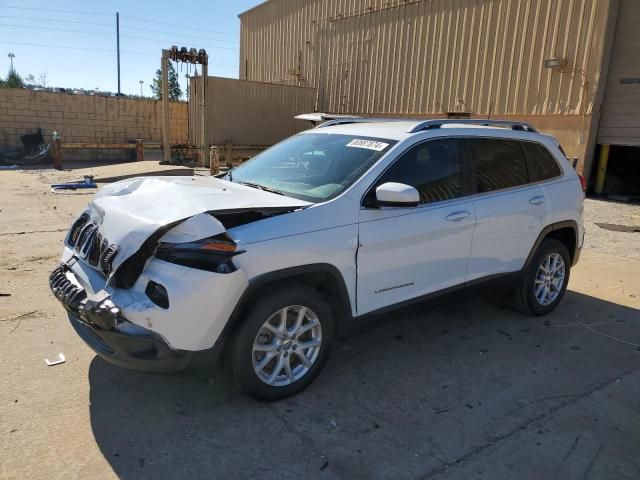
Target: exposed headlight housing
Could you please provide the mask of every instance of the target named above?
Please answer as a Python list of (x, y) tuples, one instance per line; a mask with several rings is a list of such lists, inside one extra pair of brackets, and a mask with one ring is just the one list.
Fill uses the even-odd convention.
[(225, 233), (193, 242), (181, 243), (161, 243), (157, 248), (155, 252), (155, 257), (161, 260), (180, 265), (201, 270), (224, 274), (236, 271), (236, 267), (231, 260), (232, 257), (243, 252), (238, 250), (235, 242)]

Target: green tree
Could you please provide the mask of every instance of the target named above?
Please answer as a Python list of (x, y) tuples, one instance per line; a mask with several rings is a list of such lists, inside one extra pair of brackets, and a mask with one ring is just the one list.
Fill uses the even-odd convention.
[(24, 83), (21, 77), (14, 68), (10, 68), (6, 79), (4, 82), (4, 86), (8, 88), (24, 88)]
[[(178, 75), (171, 61), (169, 62), (168, 71), (168, 77), (169, 83), (168, 87), (170, 100), (177, 101), (182, 97), (182, 91), (178, 79)], [(161, 69), (158, 69), (155, 76), (150, 85), (153, 95), (158, 99), (162, 99), (162, 74)]]

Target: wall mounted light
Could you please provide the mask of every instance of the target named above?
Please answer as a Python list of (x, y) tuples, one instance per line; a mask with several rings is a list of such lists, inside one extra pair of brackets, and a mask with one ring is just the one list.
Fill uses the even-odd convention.
[(562, 68), (567, 64), (567, 60), (563, 58), (551, 58), (549, 59), (545, 59), (543, 65), (544, 63), (544, 68), (551, 69), (558, 69)]

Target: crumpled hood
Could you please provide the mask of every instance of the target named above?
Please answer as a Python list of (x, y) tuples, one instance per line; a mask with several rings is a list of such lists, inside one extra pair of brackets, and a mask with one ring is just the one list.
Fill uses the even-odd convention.
[(224, 226), (211, 215), (198, 215), (207, 212), (237, 210), (295, 208), (312, 205), (308, 202), (211, 177), (139, 177), (104, 186), (96, 195), (87, 210), (93, 222), (99, 225), (99, 233), (118, 248), (118, 253), (113, 263), (113, 272), (125, 260), (136, 252), (150, 236), (159, 232), (171, 237), (170, 242), (193, 241), (225, 232)]

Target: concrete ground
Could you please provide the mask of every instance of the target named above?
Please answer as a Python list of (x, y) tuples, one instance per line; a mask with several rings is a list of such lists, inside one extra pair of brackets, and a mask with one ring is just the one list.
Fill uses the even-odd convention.
[[(572, 275), (566, 299), (553, 314), (540, 318), (523, 317), (506, 306), (501, 298), (456, 296), (389, 315), (384, 322), (362, 334), (338, 343), (323, 373), (305, 392), (291, 399), (270, 404), (259, 403), (239, 394), (221, 367), (208, 374), (152, 375), (116, 368), (99, 359), (74, 333), (57, 301), (50, 294), (46, 277), (57, 261), (65, 231), (91, 196), (85, 192), (55, 196), (48, 189), (49, 182), (80, 177), (85, 171), (60, 172), (37, 170), (0, 172), (0, 477), (13, 479), (266, 478), (378, 478), (466, 479), (539, 478), (587, 479), (640, 478), (640, 416), (640, 233), (605, 231), (594, 225), (600, 217), (639, 224), (640, 207), (625, 206), (629, 215), (621, 219), (619, 204), (586, 201), (588, 245)], [(104, 179), (140, 166), (95, 167), (93, 174)], [(43, 361), (63, 351), (67, 363), (49, 368)]]

